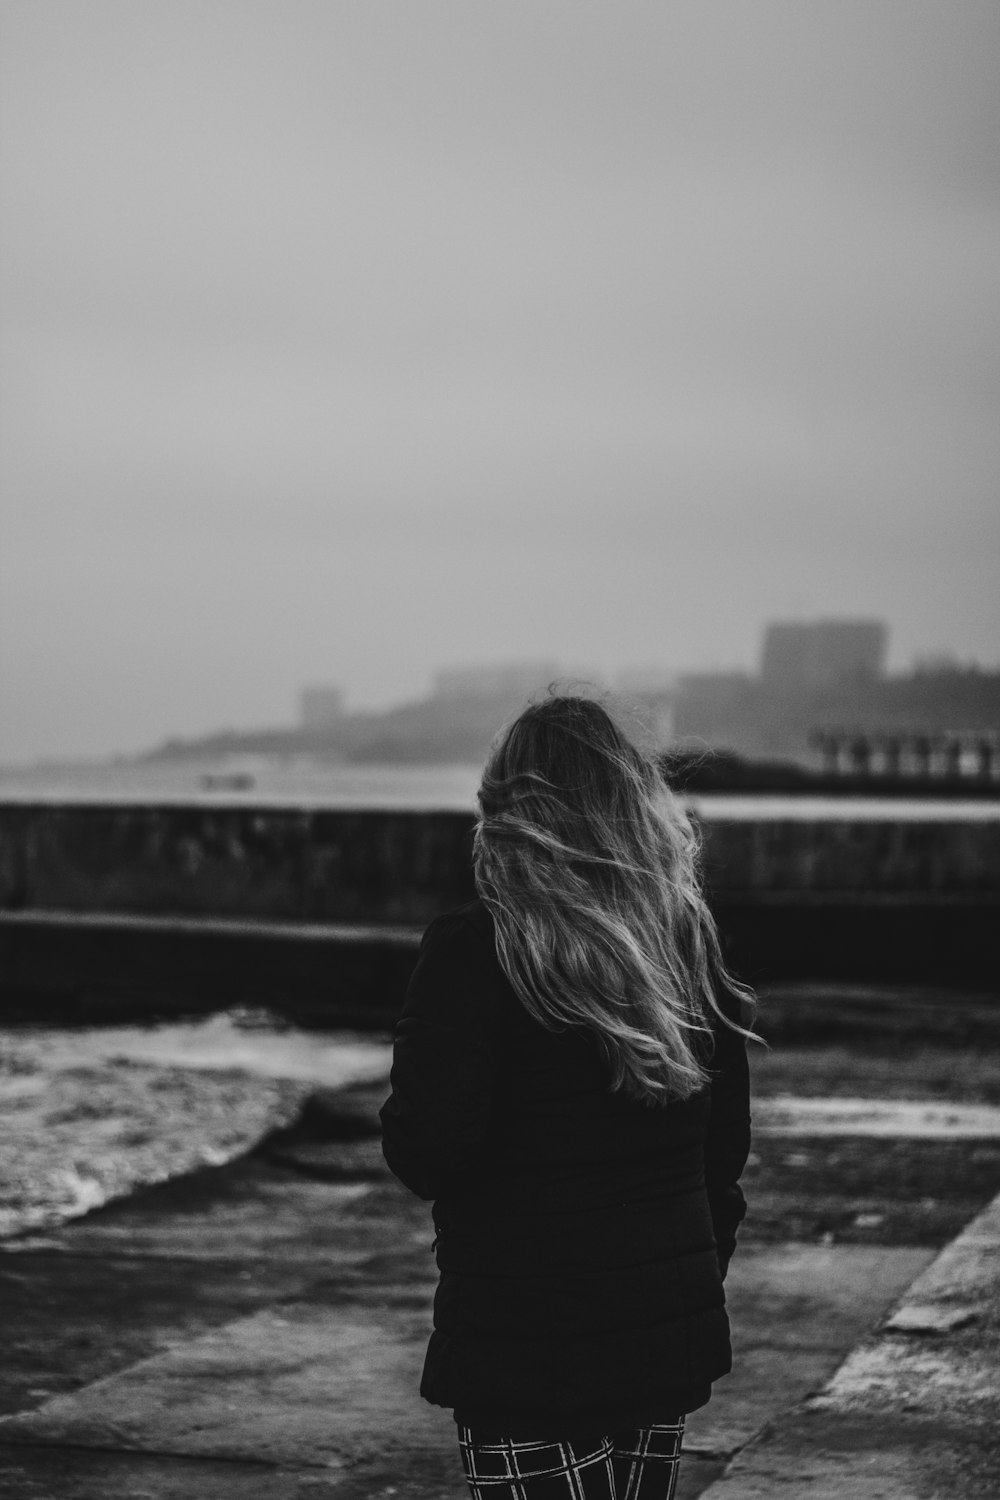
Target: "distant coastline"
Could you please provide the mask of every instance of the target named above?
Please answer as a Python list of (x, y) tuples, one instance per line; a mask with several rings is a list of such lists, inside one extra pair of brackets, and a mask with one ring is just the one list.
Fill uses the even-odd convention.
[[(75, 802), (252, 805), (473, 812), (482, 763), (346, 763), (305, 755), (241, 754), (192, 756), (0, 767), (0, 802)], [(747, 812), (763, 813), (765, 803), (785, 806), (787, 815), (804, 816), (810, 807), (819, 815), (822, 805), (853, 804), (872, 817), (880, 805), (891, 817), (910, 816), (935, 804), (956, 811), (961, 803), (991, 809), (1000, 804), (1000, 781), (977, 782), (974, 778), (909, 778), (826, 776), (787, 762), (753, 761), (729, 754), (709, 751), (667, 757), (667, 772), (675, 788), (697, 805), (704, 798), (716, 808), (746, 803)]]

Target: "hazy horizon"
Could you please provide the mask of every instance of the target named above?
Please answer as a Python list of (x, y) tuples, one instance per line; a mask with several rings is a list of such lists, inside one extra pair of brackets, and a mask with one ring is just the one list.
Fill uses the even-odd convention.
[[(236, 724), (213, 723), (186, 735), (169, 728), (158, 740), (125, 748), (118, 746), (92, 753), (26, 756), (20, 760), (0, 758), (0, 770), (28, 769), (33, 765), (103, 764), (161, 749), (168, 743), (186, 743), (219, 736), (302, 730), (301, 699), (303, 690), (336, 688), (338, 684), (315, 682), (300, 684), (281, 718)], [(629, 665), (607, 674), (591, 671), (578, 663), (576, 671), (560, 664), (548, 675), (538, 675), (536, 692), (552, 687), (557, 690), (607, 693), (626, 711), (644, 715), (643, 694), (677, 688), (685, 674), (683, 669), (670, 675), (647, 663)], [(425, 682), (412, 684), (405, 697), (374, 703), (341, 701), (344, 715), (390, 712), (434, 700), (438, 692), (434, 679), (438, 670), (455, 666), (448, 662), (433, 670)], [(908, 671), (944, 669), (1000, 671), (1000, 665), (943, 656), (918, 658), (901, 669), (904, 676)], [(531, 665), (522, 660), (516, 663), (498, 660), (469, 662), (463, 665), (489, 670), (500, 667)], [(751, 679), (760, 677), (760, 661), (756, 660), (732, 671), (743, 671)], [(900, 675), (890, 662), (887, 677)], [(400, 764), (411, 766), (408, 758)]]
[(1, 0), (0, 18), (0, 763), (133, 752), (174, 736), (295, 721), (298, 689), (310, 682), (340, 684), (350, 709), (423, 697), (438, 667), (548, 657), (611, 679), (631, 665), (671, 670), (754, 669), (766, 620), (867, 616), (888, 621), (892, 672), (933, 655), (1000, 663), (1000, 163), (1000, 8), (991, 0), (843, 0), (681, 0), (668, 6), (567, 0), (473, 8), (459, 0), (148, 0)]

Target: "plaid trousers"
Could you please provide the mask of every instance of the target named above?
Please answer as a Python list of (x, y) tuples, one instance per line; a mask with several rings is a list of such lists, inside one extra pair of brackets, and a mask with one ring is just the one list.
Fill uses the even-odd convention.
[(464, 1470), (474, 1500), (627, 1500), (672, 1500), (676, 1487), (685, 1417), (679, 1416), (676, 1421), (588, 1439), (557, 1440), (517, 1440), (466, 1427), (459, 1427), (459, 1442)]

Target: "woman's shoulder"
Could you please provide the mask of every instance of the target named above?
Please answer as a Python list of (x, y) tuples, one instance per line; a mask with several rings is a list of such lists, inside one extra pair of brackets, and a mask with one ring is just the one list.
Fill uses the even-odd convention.
[(498, 959), (492, 917), (480, 901), (473, 901), (440, 913), (433, 919), (425, 930), (408, 992), (411, 1001), (423, 1003), (421, 997), (432, 997), (437, 1008), (454, 1005), (464, 1012), (481, 1011), (498, 1016), (511, 1009), (512, 992)]
[(483, 903), (477, 899), (440, 913), (432, 919), (424, 932), (419, 954), (423, 959), (494, 974), (499, 971), (493, 918)]
[(437, 914), (430, 922), (424, 933), (424, 941), (467, 942), (477, 940), (488, 947), (491, 951), (495, 949), (495, 932), (492, 916), (482, 901), (477, 898), (471, 901)]

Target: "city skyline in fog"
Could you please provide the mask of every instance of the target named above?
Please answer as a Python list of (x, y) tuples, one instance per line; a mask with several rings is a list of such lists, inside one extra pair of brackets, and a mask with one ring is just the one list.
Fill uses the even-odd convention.
[(438, 668), (549, 657), (612, 679), (625, 668), (754, 670), (767, 620), (876, 617), (890, 625), (889, 670), (941, 653), (999, 664), (1000, 300), (1000, 10), (991, 3), (679, 3), (403, 4), (366, 0), (173, 0), (134, 7), (121, 0), (5, 0), (0, 53), (0, 761), (140, 750), (166, 737), (293, 720), (303, 684), (335, 682), (352, 708), (421, 698)]

